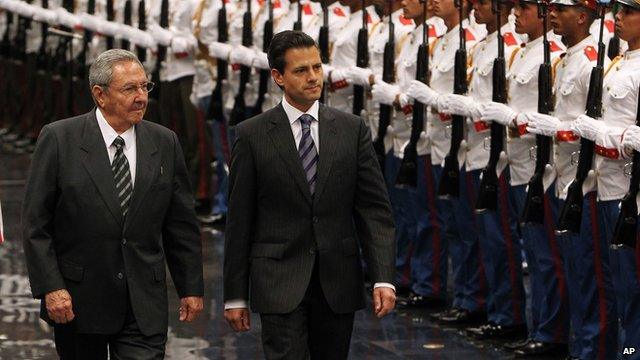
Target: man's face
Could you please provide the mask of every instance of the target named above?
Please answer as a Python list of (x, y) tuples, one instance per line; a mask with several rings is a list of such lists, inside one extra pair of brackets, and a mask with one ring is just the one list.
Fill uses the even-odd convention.
[(455, 7), (454, 0), (433, 0), (433, 14), (441, 18), (447, 18), (457, 11), (457, 8)]
[(421, 16), (423, 11), (423, 7), (422, 3), (418, 0), (402, 0), (403, 13), (406, 19), (416, 19)]
[(105, 115), (111, 119), (119, 122), (119, 125), (127, 124), (133, 126), (141, 121), (145, 113), (148, 101), (148, 94), (144, 85), (148, 82), (145, 71), (138, 63), (130, 61), (122, 61), (113, 65), (111, 83), (107, 86), (95, 86), (93, 90), (96, 98), (104, 111)]
[(323, 80), (323, 73), (319, 50), (314, 46), (304, 48), (293, 48), (286, 51), (285, 56), (285, 64), (284, 73), (281, 74), (278, 70), (272, 68), (272, 75), (275, 82), (283, 88), (286, 95), (293, 101), (301, 105), (310, 105), (320, 98), (322, 92)]
[(549, 7), (549, 18), (551, 27), (556, 35), (563, 36), (573, 34), (577, 31), (582, 13), (578, 10), (576, 6), (570, 6), (555, 4)]
[(639, 38), (640, 36), (640, 11), (630, 7), (626, 6), (620, 6), (619, 10), (616, 14), (616, 22), (615, 33), (622, 39), (628, 41)]
[(542, 20), (538, 16), (537, 5), (533, 3), (524, 2), (520, 2), (515, 5), (514, 9), (515, 23), (515, 31), (519, 34), (525, 34), (534, 32), (537, 28), (542, 26)]
[(477, 0), (473, 2), (473, 7), (475, 19), (478, 24), (487, 24), (494, 20), (495, 17), (492, 11), (492, 4), (491, 0)]

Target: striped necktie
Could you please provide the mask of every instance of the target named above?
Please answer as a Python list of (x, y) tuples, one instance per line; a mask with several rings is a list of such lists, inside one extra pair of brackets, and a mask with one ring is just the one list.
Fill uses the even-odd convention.
[(307, 114), (303, 114), (299, 118), (302, 128), (302, 137), (299, 146), (299, 154), (305, 174), (307, 180), (309, 184), (311, 195), (314, 196), (317, 174), (317, 164), (319, 157), (311, 134), (310, 127), (312, 121), (314, 120), (312, 116)]
[(116, 192), (118, 196), (119, 202), (122, 209), (123, 217), (126, 217), (132, 192), (132, 188), (131, 175), (128, 161), (124, 153), (124, 149), (125, 141), (119, 136), (114, 140), (112, 145), (116, 147), (116, 152), (111, 166), (114, 177), (116, 188)]

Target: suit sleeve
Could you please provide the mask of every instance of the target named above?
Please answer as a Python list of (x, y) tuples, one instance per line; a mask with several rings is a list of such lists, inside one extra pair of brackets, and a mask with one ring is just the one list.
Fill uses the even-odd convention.
[(174, 163), (173, 192), (170, 205), (163, 226), (163, 241), (166, 259), (172, 278), (177, 290), (179, 297), (194, 296), (204, 296), (202, 246), (198, 224), (194, 208), (194, 203), (183, 154), (176, 135), (172, 132)]
[(393, 283), (395, 268), (395, 251), (394, 224), (387, 189), (372, 145), (370, 133), (364, 122), (360, 121), (359, 128), (358, 151), (358, 164), (355, 200), (355, 214), (354, 219), (363, 253), (373, 283)]
[(32, 161), (30, 173), (26, 186), (22, 212), (23, 244), (32, 293), (35, 298), (43, 298), (45, 294), (55, 290), (64, 289), (66, 286), (59, 270), (56, 252), (53, 237), (55, 208), (58, 195), (57, 177), (58, 169), (58, 151), (56, 135), (46, 125), (42, 130), (37, 142)]
[(233, 146), (229, 179), (229, 199), (227, 221), (225, 232), (224, 272), (224, 301), (238, 299), (249, 300), (249, 258), (252, 240), (252, 232), (255, 214), (257, 186), (255, 164), (250, 146), (243, 132), (243, 127), (238, 127), (237, 136)]

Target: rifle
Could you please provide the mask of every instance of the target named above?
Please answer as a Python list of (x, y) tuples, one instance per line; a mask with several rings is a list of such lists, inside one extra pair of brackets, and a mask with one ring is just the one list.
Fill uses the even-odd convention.
[[(489, 210), (497, 210), (498, 189), (499, 183), (497, 172), (497, 167), (501, 153), (504, 147), (504, 142), (505, 126), (493, 121), (490, 126), (490, 157), (488, 163), (482, 172), (482, 178), (478, 197), (475, 209), (478, 214)], [(501, 30), (501, 11), (499, 0), (492, 0), (492, 7), (496, 16), (497, 28), (498, 53), (493, 65), (493, 83), (492, 100), (503, 104), (507, 102), (506, 83), (506, 67), (504, 55), (504, 42)]]
[[(107, 0), (106, 3), (106, 20), (110, 22), (114, 22), (115, 16), (114, 5), (113, 0)], [(114, 39), (111, 35), (106, 38), (106, 46), (107, 50), (115, 48), (114, 47)]]
[[(39, 47), (36, 62), (38, 70), (42, 71), (46, 71), (48, 67), (49, 59), (49, 55), (47, 51), (47, 41), (49, 26), (45, 21), (41, 25), (41, 36), (42, 40)], [(48, 0), (42, 0), (42, 8), (45, 9), (49, 8)]]
[[(395, 33), (394, 24), (392, 20), (392, 9), (393, 1), (388, 1), (388, 25), (389, 29), (388, 40), (385, 46), (383, 56), (383, 68), (382, 81), (389, 83), (395, 83)], [(385, 104), (380, 104), (378, 129), (377, 133), (377, 137), (373, 144), (382, 173), (384, 173), (385, 166), (386, 154), (384, 139), (386, 135), (387, 129), (391, 122), (391, 118), (393, 114), (393, 106)]]
[[(319, 35), (318, 42), (321, 55), (321, 60), (323, 64), (329, 64), (330, 60), (329, 37), (329, 31), (328, 8), (326, 2), (326, 0), (322, 0), (321, 3), (323, 14), (323, 24), (319, 30)], [(323, 90), (321, 96), (320, 103), (326, 103), (328, 99), (328, 92), (329, 86), (325, 83), (323, 86)]]
[[(465, 120), (463, 116), (459, 115), (453, 115), (451, 127), (451, 141), (449, 153), (446, 156), (443, 170), (439, 184), (438, 197), (445, 199), (459, 197), (460, 183), (459, 184), (460, 170), (460, 165), (458, 161), (458, 154), (464, 135), (464, 126)], [(456, 0), (454, 5), (458, 8), (460, 21), (459, 28), (459, 47), (456, 51), (455, 55), (454, 74), (454, 94), (463, 95), (467, 93), (467, 64), (466, 41), (466, 32), (463, 26), (463, 20), (464, 18), (462, 0)]]
[[(246, 106), (244, 97), (247, 85), (251, 80), (251, 67), (244, 65), (242, 65), (240, 69), (240, 75), (239, 90), (234, 99), (234, 105), (230, 115), (229, 125), (234, 126), (245, 120), (247, 116)], [(252, 16), (251, 11), (251, 4), (252, 0), (247, 0), (247, 9), (243, 16), (242, 45), (249, 48), (253, 46)]]
[[(551, 155), (551, 138), (543, 135), (536, 135), (536, 160), (534, 173), (528, 184), (528, 190), (522, 217), (522, 223), (532, 223), (543, 224), (545, 212), (544, 203), (544, 197), (545, 191), (543, 182), (546, 165), (549, 164)], [(548, 27), (547, 23), (548, 11), (548, 3), (542, 1), (538, 3), (538, 16), (543, 19), (543, 37), (544, 59), (539, 68), (538, 77), (538, 104), (537, 109), (540, 114), (548, 114), (553, 110), (552, 95), (552, 74), (550, 55), (550, 45), (547, 36)]]
[(30, 27), (31, 23), (31, 19), (19, 15), (18, 20), (18, 26), (14, 40), (15, 51), (16, 59), (22, 61), (26, 61), (26, 32)]
[[(363, 68), (367, 68), (369, 63), (368, 44), (368, 15), (365, 4), (366, 0), (362, 0), (362, 18), (363, 24), (358, 34), (357, 51), (356, 66)], [(361, 116), (365, 105), (365, 94), (364, 87), (360, 85), (353, 85), (353, 106), (352, 113), (358, 116)]]
[[(638, 210), (636, 199), (638, 194), (640, 182), (640, 152), (634, 150), (631, 165), (631, 178), (628, 192), (623, 198), (621, 202), (620, 212), (616, 224), (611, 242), (611, 248), (617, 249), (623, 246), (627, 246), (634, 249), (636, 246), (637, 226), (638, 222), (637, 218)], [(638, 102), (636, 121), (636, 125), (640, 125), (640, 99)]]
[[(583, 196), (583, 192), (582, 188), (589, 172), (592, 168), (594, 153), (594, 142), (585, 138), (581, 138), (576, 176), (569, 186), (566, 200), (561, 210), (556, 232), (558, 234), (563, 234), (567, 232), (580, 233), (582, 216)], [(605, 9), (605, 5), (598, 1), (598, 14), (601, 20), (600, 24), (598, 46), (598, 57), (596, 66), (592, 70), (590, 76), (589, 90), (587, 96), (586, 115), (595, 118), (600, 118), (602, 111), (603, 71), (605, 51), (605, 46), (603, 42), (603, 33)]]
[[(93, 32), (85, 29), (83, 35), (83, 46), (81, 51), (78, 57), (78, 74), (80, 79), (85, 79), (87, 71), (86, 63), (86, 59), (90, 43), (93, 37)], [(92, 15), (95, 13), (95, 0), (89, 0), (87, 4), (87, 14)]]
[[(124, 16), (123, 23), (126, 25), (131, 25), (132, 23), (132, 5), (131, 0), (126, 0), (124, 10)], [(128, 39), (124, 38), (122, 40), (121, 38), (121, 43), (120, 47), (123, 49), (129, 50), (130, 46), (130, 42)]]
[[(217, 59), (216, 65), (217, 75), (216, 84), (212, 93), (210, 105), (207, 114), (207, 119), (213, 119), (220, 122), (224, 122), (224, 117), (223, 82), (228, 78), (228, 64), (226, 60), (222, 59)], [(225, 44), (228, 40), (228, 28), (227, 17), (226, 2), (222, 0), (222, 6), (218, 13), (218, 41)]]
[[(413, 105), (412, 116), (412, 125), (409, 142), (406, 146), (403, 153), (403, 157), (396, 180), (395, 186), (399, 188), (415, 188), (417, 185), (417, 145), (424, 126), (424, 118), (426, 107), (424, 104), (416, 100)], [(416, 79), (426, 84), (428, 83), (428, 75), (429, 59), (428, 44), (429, 38), (427, 21), (427, 0), (421, 0), (423, 7), (423, 21), (422, 25), (423, 35), (422, 42), (418, 49), (417, 56)]]
[[(146, 31), (147, 27), (146, 22), (146, 7), (145, 0), (140, 0), (138, 7), (138, 28), (143, 31)], [(141, 63), (145, 64), (147, 57), (147, 49), (140, 46), (136, 46), (136, 50), (137, 56)]]
[(607, 54), (608, 58), (612, 60), (616, 57), (620, 55), (620, 39), (618, 35), (614, 32), (613, 38), (612, 36), (609, 41)]
[[(158, 91), (152, 92), (151, 98), (152, 98), (156, 101), (158, 101), (160, 97), (160, 93), (162, 89), (160, 75), (160, 71), (164, 62), (166, 61), (167, 51), (167, 47), (162, 45), (158, 44), (157, 53), (157, 58), (152, 75), (152, 80), (155, 84), (159, 84)], [(167, 29), (169, 26), (169, 0), (162, 0), (161, 5), (159, 24), (161, 27)]]
[[(261, 69), (259, 72), (259, 78), (258, 97), (256, 103), (251, 112), (252, 117), (261, 113), (265, 97), (268, 91), (269, 82), (271, 81), (271, 73), (269, 69)], [(274, 34), (273, 33), (273, 5), (271, 0), (267, 0), (268, 12), (268, 18), (264, 25), (263, 40), (263, 51), (268, 54), (269, 47)]]
[(297, 0), (297, 19), (293, 26), (293, 30), (298, 31), (302, 31), (302, 5), (301, 0)]

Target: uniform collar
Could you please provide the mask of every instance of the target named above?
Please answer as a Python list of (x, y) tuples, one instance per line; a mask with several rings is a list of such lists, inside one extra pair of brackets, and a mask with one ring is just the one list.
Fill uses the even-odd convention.
[(566, 49), (566, 56), (569, 57), (573, 55), (582, 51), (586, 46), (591, 45), (592, 45), (594, 41), (592, 37), (590, 35), (586, 37), (581, 41), (575, 45)]
[(630, 51), (626, 51), (624, 54), (624, 60), (635, 60), (640, 59), (640, 49), (635, 49), (637, 50)]

